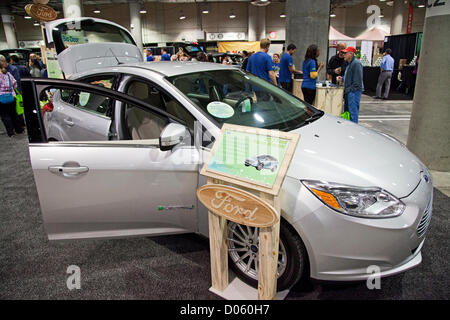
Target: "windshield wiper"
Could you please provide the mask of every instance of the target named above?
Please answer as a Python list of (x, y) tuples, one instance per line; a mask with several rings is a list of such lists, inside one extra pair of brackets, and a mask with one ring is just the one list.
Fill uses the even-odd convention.
[(325, 113), (323, 112), (319, 112), (314, 114), (308, 118), (307, 117), (304, 121), (304, 124), (308, 124), (312, 122), (313, 122), (321, 117)]

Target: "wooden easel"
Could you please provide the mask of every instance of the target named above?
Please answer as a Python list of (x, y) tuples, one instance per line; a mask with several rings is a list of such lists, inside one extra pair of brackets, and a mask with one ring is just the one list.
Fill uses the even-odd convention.
[[(207, 176), (207, 185), (225, 185), (235, 187), (253, 194), (257, 196), (264, 202), (273, 207), (277, 218), (277, 222), (271, 226), (259, 228), (258, 285), (258, 298), (261, 300), (273, 300), (276, 294), (278, 257), (279, 245), (280, 215), (281, 210), (279, 196), (280, 189), (300, 136), (296, 134), (275, 132), (277, 136), (285, 139), (289, 139), (290, 143), (283, 160), (278, 171), (278, 175), (274, 185), (270, 187), (228, 175), (208, 170), (208, 165), (223, 135), (226, 130), (241, 130), (244, 132), (253, 132), (259, 135), (270, 135), (272, 131), (260, 129), (225, 124), (222, 129), (222, 135), (216, 142), (211, 152), (209, 159), (202, 169), (201, 174)], [(222, 292), (229, 286), (228, 277), (228, 239), (227, 218), (214, 212), (208, 211), (209, 227), (209, 235), (211, 258), (211, 266), (212, 288), (218, 291)]]

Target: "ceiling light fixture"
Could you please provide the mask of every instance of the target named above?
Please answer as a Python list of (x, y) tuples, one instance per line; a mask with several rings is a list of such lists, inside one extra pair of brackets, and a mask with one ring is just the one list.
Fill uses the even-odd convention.
[(99, 8), (95, 8), (93, 11), (93, 13), (98, 14), (102, 13), (101, 12)]
[(425, 6), (425, 4), (421, 3), (423, 4), (419, 4), (418, 7), (419, 8), (424, 8)]
[(283, 11), (280, 15), (281, 18), (286, 18), (286, 15)]
[(36, 20), (33, 25), (36, 26), (40, 26), (40, 25)]
[(186, 17), (181, 9), (179, 19), (182, 20), (186, 19)]
[(229, 16), (230, 19), (232, 19), (236, 18), (236, 16), (233, 11), (232, 9), (231, 12)]
[(27, 19), (31, 19), (31, 17), (30, 16), (26, 16), (23, 18)]
[(334, 18), (335, 16), (336, 18), (336, 13), (335, 15), (334, 10), (331, 10), (330, 15), (330, 17)]
[(148, 13), (147, 12), (147, 10), (146, 10), (143, 2), (142, 1), (140, 5), (140, 9), (139, 13), (144, 14)]

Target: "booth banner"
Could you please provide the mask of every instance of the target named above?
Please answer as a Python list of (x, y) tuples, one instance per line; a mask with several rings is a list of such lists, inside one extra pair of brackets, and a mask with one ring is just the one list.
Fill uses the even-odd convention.
[(45, 44), (43, 40), (27, 41), (23, 41), (19, 40), (18, 45), (19, 43), (19, 48), (40, 48), (42, 44), (43, 45)]
[(208, 41), (226, 41), (241, 40), (245, 40), (246, 36), (246, 32), (220, 32), (218, 33), (208, 33), (207, 32), (206, 37)]
[(348, 40), (350, 41), (345, 41), (345, 42), (347, 46), (347, 47), (351, 46), (355, 48), (356, 48), (356, 41), (352, 40)]
[(256, 52), (260, 50), (260, 45), (259, 41), (255, 41), (253, 42), (219, 42), (218, 45), (218, 51), (223, 53), (228, 52), (239, 53), (243, 51), (243, 50)]
[[(373, 42), (371, 41), (361, 41), (361, 59), (363, 60), (367, 60), (369, 66), (371, 65), (372, 57)], [(365, 55), (365, 59), (364, 57)]]
[(434, 16), (443, 15), (450, 15), (450, 0), (428, 0), (427, 3), (426, 15), (425, 16), (426, 18)]

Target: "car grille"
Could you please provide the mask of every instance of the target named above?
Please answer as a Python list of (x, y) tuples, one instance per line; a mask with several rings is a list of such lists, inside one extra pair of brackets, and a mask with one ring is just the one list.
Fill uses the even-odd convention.
[(418, 225), (417, 229), (417, 233), (419, 238), (423, 237), (430, 223), (432, 214), (432, 198), (424, 211), (423, 215)]

